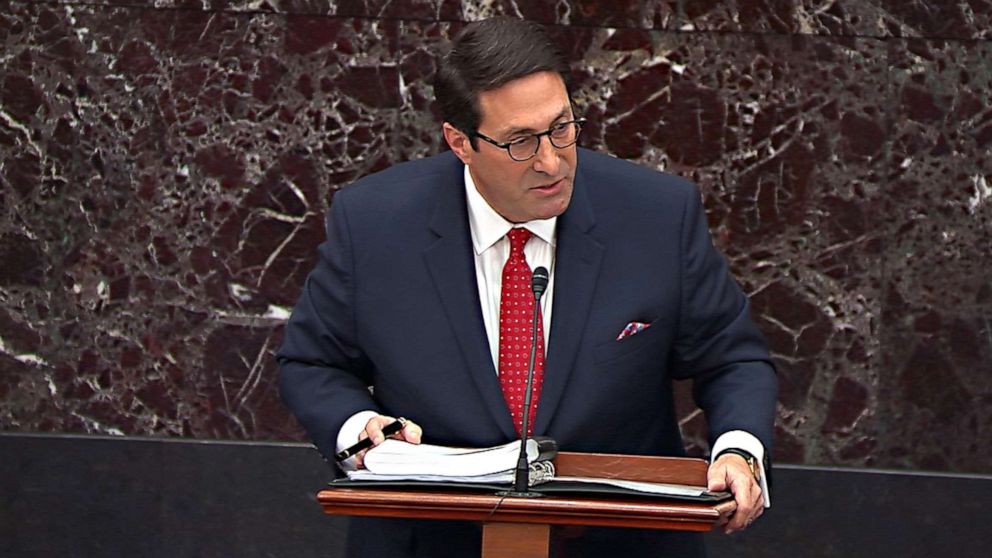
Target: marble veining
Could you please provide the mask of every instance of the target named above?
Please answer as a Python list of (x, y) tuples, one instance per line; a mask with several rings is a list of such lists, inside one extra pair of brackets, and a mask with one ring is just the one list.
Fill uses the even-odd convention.
[[(576, 105), (589, 120), (582, 144), (685, 176), (700, 185), (714, 238), (752, 299), (755, 318), (769, 339), (781, 378), (775, 458), (783, 462), (987, 472), (992, 452), (986, 444), (992, 419), (992, 114), (987, 98), (992, 82), (989, 2), (812, 2), (637, 2), (555, 1), (108, 0), (90, 3), (6, 1), (0, 15), (0, 428), (5, 430), (245, 439), (301, 439), (302, 434), (277, 399), (272, 353), (323, 235), (323, 219), (336, 190), (364, 174), (442, 149), (429, 83), (435, 48), (467, 19), (508, 12), (547, 23), (571, 58)], [(685, 385), (678, 385), (679, 417), (692, 452), (705, 452), (705, 425)]]
[[(496, 14), (511, 14), (548, 24), (580, 26), (666, 30), (876, 37), (919, 37), (941, 39), (989, 39), (992, 20), (992, 3), (987, 0), (968, 0), (957, 2), (942, 0), (788, 0), (776, 2), (758, 2), (751, 0), (615, 0), (610, 2), (590, 0), (485, 0), (470, 2), (455, 0), (94, 0), (87, 5), (116, 6), (251, 13), (270, 13), (453, 22), (471, 20)], [(50, 0), (58, 3), (75, 4), (75, 0)]]

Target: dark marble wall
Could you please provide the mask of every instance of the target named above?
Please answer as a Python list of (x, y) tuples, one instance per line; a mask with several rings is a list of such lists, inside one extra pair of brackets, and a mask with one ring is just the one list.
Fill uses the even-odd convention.
[[(701, 185), (715, 236), (752, 299), (781, 371), (777, 460), (795, 463), (987, 472), (992, 461), (992, 119), (992, 0), (818, 0), (609, 2), (589, 0), (467, 2), (452, 0), (108, 0), (87, 2), (2, 0), (0, 4), (0, 426), (3, 430), (243, 439), (299, 439), (301, 433), (277, 400), (272, 352), (323, 234), (321, 222), (335, 189), (366, 173), (440, 149), (439, 127), (431, 109), (432, 50), (466, 20), (506, 12), (549, 23), (575, 61), (576, 98), (590, 122), (583, 144), (687, 176)], [(699, 451), (704, 425), (681, 390), (684, 428)]]

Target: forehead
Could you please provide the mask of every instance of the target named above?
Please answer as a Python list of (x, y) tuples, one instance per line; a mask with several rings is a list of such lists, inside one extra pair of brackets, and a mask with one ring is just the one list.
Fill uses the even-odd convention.
[(481, 115), (480, 129), (492, 131), (527, 130), (539, 131), (545, 129), (558, 117), (569, 112), (570, 106), (568, 94), (562, 78), (555, 72), (538, 72), (509, 82), (498, 88), (480, 93), (479, 100)]

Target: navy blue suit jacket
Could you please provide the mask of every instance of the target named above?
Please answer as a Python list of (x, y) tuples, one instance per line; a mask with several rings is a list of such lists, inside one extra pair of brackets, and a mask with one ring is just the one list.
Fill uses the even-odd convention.
[[(705, 411), (712, 439), (729, 430), (750, 431), (770, 449), (777, 383), (764, 339), (750, 319), (748, 302), (712, 244), (697, 188), (687, 181), (580, 148), (571, 204), (558, 220), (553, 313), (543, 386), (533, 432), (555, 438), (563, 450), (655, 455), (684, 455), (673, 403), (672, 380), (692, 379), (695, 402)], [(464, 189), (463, 166), (451, 152), (396, 166), (363, 179), (335, 194), (316, 268), (311, 272), (285, 331), (285, 341), (279, 352), (281, 395), (325, 456), (334, 455), (337, 432), (348, 417), (366, 408), (412, 419), (423, 427), (425, 442), (449, 445), (489, 446), (517, 438), (492, 360), (480, 308)], [(635, 320), (651, 326), (620, 341), (615, 340), (625, 325)]]

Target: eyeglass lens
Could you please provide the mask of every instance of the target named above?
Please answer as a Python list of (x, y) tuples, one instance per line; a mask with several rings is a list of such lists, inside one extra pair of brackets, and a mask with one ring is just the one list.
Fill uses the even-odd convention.
[[(563, 148), (568, 147), (576, 142), (580, 129), (580, 125), (575, 122), (568, 122), (555, 125), (549, 131), (548, 136), (553, 146), (557, 148)], [(527, 137), (522, 141), (511, 143), (509, 147), (509, 153), (511, 157), (517, 160), (526, 160), (532, 158), (537, 152), (539, 148), (540, 137), (537, 135), (532, 135)]]

